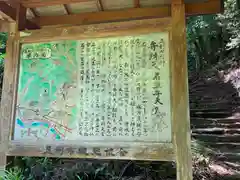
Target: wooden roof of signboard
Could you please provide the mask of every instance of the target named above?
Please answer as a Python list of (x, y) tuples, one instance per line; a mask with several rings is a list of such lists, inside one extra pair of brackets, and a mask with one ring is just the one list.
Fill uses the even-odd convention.
[[(16, 20), (17, 8), (20, 6), (24, 9), (22, 14), (26, 14), (26, 19), (25, 28), (30, 29), (35, 29), (39, 27), (46, 26), (88, 24), (106, 22), (119, 21), (131, 19), (138, 19), (170, 16), (170, 6), (171, 0), (5, 0), (0, 2), (0, 12), (10, 17), (11, 19)], [(223, 4), (222, 0), (185, 0), (186, 6), (186, 15), (213, 14), (221, 12), (223, 8)], [(6, 17), (0, 15), (0, 19), (6, 19)]]

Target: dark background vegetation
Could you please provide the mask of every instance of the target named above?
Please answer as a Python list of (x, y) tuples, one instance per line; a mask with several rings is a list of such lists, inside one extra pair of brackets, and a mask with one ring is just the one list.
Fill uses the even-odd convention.
[[(225, 0), (225, 10), (223, 14), (201, 16), (189, 17), (187, 21), (188, 63), (189, 69), (189, 76), (190, 92), (194, 91), (196, 79), (203, 78), (221, 78), (232, 70), (239, 67), (240, 59), (240, 0)], [(39, 158), (19, 157), (17, 158), (11, 158), (8, 170), (5, 179), (12, 180), (24, 179), (33, 180), (43, 179), (48, 180), (52, 179), (57, 180), (73, 179), (84, 180), (116, 180), (149, 180), (176, 179), (175, 164), (171, 162), (167, 163), (160, 162), (120, 161), (74, 160)], [(194, 139), (192, 143), (194, 166), (193, 165), (194, 180), (214, 180), (220, 179), (222, 180), (226, 177), (217, 175), (215, 172), (211, 171), (208, 165), (211, 158), (206, 153), (206, 148), (204, 144), (200, 144)], [(2, 79), (7, 34), (0, 33), (0, 76)], [(239, 175), (238, 177), (234, 179), (240, 179)], [(230, 180), (230, 177), (225, 178)]]

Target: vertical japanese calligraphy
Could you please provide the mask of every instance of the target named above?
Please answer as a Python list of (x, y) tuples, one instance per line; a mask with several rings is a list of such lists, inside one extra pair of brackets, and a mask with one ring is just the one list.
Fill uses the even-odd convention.
[[(20, 69), (17, 104), (15, 116), (15, 122), (14, 139), (39, 139), (68, 140), (100, 141), (129, 142), (139, 141), (148, 142), (171, 142), (170, 80), (169, 45), (168, 33), (153, 33), (144, 35), (115, 37), (70, 41), (64, 41), (24, 45), (21, 52)], [(61, 154), (62, 148), (57, 150)]]
[(86, 40), (78, 41), (77, 59), (79, 59), (78, 69), (81, 69), (80, 76), (78, 83), (78, 88), (84, 91), (80, 93), (79, 114), (79, 129), (78, 133), (81, 139), (90, 140), (139, 141), (146, 141), (167, 142), (171, 142), (170, 93), (169, 56), (168, 34), (162, 33), (155, 33), (146, 35), (126, 37), (121, 37)]

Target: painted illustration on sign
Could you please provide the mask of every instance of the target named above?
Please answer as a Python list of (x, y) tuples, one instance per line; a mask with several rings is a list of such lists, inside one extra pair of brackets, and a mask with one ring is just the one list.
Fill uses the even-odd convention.
[(17, 101), (16, 114), (16, 118), (15, 139), (22, 138), (40, 138), (63, 139), (76, 128), (76, 105), (75, 101), (76, 93), (77, 69), (76, 56), (76, 41), (66, 41), (64, 42), (23, 45), (22, 50), (20, 64), (20, 69)]
[(35, 44), (29, 44), (23, 45), (21, 53), (19, 81), (14, 134), (14, 139), (35, 139), (74, 140), (101, 141), (122, 141), (171, 142), (171, 134), (170, 89), (168, 33), (154, 33), (146, 35), (95, 39), (91, 40), (65, 41)]

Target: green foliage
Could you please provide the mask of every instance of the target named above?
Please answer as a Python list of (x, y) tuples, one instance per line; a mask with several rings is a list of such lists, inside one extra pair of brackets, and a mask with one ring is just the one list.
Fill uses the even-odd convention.
[(1, 33), (0, 31), (0, 64), (2, 67), (4, 57), (5, 57), (6, 52), (6, 48), (7, 34), (5, 33)]
[(188, 52), (188, 56), (189, 68), (191, 71), (198, 72), (209, 70), (222, 68), (234, 61), (239, 59), (240, 51), (240, 46), (239, 48), (240, 40), (240, 11), (236, 0), (226, 0), (225, 5), (225, 10), (223, 14), (213, 15), (197, 16), (188, 18), (187, 23), (187, 32)]
[(0, 49), (5, 49), (6, 45), (7, 38), (7, 34), (5, 33), (0, 32)]
[[(4, 64), (4, 60), (6, 52), (6, 48), (7, 34), (5, 33), (1, 33), (0, 31), (0, 94), (3, 94), (1, 93), (2, 91), (2, 84), (3, 78)], [(0, 98), (1, 100), (1, 96)]]
[(224, 44), (220, 44), (221, 38), (218, 38), (221, 36), (221, 32), (220, 28), (217, 23), (216, 19), (216, 15), (209, 15), (207, 16), (202, 16), (190, 17), (188, 20), (187, 32), (188, 50), (190, 68), (193, 70), (201, 70), (207, 67), (212, 64), (216, 63), (221, 53), (221, 49), (223, 48)]
[(0, 180), (24, 180), (24, 178), (23, 173), (21, 169), (17, 167), (15, 167), (10, 169), (6, 171), (5, 170), (5, 174), (4, 178), (0, 178)]
[[(125, 180), (136, 179), (134, 177), (138, 177), (138, 180), (147, 179), (151, 177), (156, 177), (156, 179), (160, 179), (175, 176), (175, 170), (172, 162), (161, 162), (157, 163), (153, 162), (144, 162), (122, 161), (109, 161), (105, 162), (96, 160), (72, 160), (72, 161), (60, 159), (41, 158), (25, 157), (24, 158), (16, 157), (11, 165), (13, 168), (6, 172), (8, 179), (3, 180), (12, 180), (11, 178), (18, 180)], [(166, 175), (166, 170), (169, 171)]]
[(224, 14), (220, 14), (218, 17), (220, 24), (229, 34), (230, 35), (228, 44), (227, 45), (228, 48), (230, 49), (239, 48), (240, 40), (240, 10), (239, 8), (236, 0), (226, 0), (225, 3), (225, 10)]

